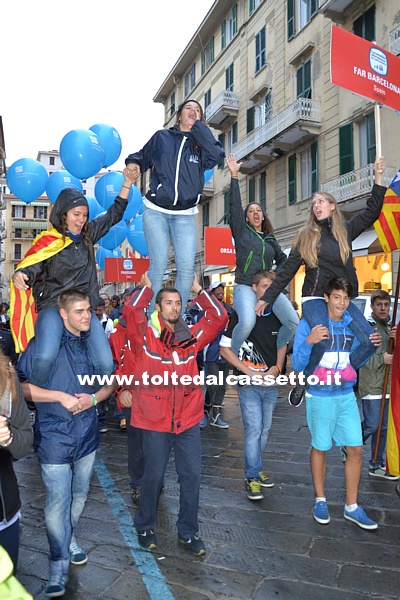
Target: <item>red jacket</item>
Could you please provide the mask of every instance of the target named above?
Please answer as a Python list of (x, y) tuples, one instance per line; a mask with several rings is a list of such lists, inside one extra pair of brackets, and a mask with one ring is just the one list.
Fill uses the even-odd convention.
[[(178, 334), (178, 323), (175, 329), (175, 336), (170, 328), (165, 325), (159, 313), (152, 320), (152, 326), (148, 326), (145, 311), (153, 294), (152, 290), (146, 286), (135, 291), (129, 301), (124, 304), (123, 315), (127, 325), (126, 336), (135, 357), (134, 380), (130, 387), (132, 395), (131, 425), (143, 429), (164, 432), (180, 433), (198, 424), (203, 417), (203, 405), (204, 401), (201, 386), (193, 382), (193, 378), (199, 375), (196, 359), (197, 353), (214, 339), (219, 332), (226, 327), (228, 319), (227, 312), (214, 296), (202, 291), (196, 300), (206, 315), (194, 326), (189, 327), (180, 319), (181, 342), (174, 339)], [(191, 384), (177, 383), (183, 375), (189, 376)], [(150, 380), (157, 375), (160, 385)], [(131, 375), (124, 367), (124, 374)]]

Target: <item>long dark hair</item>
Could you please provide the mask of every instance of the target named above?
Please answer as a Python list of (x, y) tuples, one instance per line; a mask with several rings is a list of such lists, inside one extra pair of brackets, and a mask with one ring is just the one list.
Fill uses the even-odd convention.
[(266, 234), (272, 234), (274, 233), (274, 229), (272, 223), (265, 212), (261, 204), (260, 204), (256, 202), (251, 202), (245, 207), (244, 212), (244, 216), (246, 223), (247, 221), (247, 214), (250, 206), (255, 205), (259, 206), (260, 207), (262, 211), (263, 217), (261, 228), (263, 233)]

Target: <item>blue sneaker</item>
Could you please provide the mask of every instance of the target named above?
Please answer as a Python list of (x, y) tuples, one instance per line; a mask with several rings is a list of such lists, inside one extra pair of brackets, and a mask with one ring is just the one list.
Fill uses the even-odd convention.
[(328, 524), (330, 521), (330, 517), (326, 501), (322, 501), (315, 502), (313, 513), (313, 516), (315, 520), (319, 523), (324, 524)]
[(45, 595), (51, 598), (56, 597), (60, 597), (64, 595), (66, 591), (66, 584), (68, 579), (61, 574), (54, 574), (50, 576), (44, 591)]
[(350, 511), (344, 510), (344, 518), (355, 523), (360, 527), (364, 529), (373, 530), (378, 528), (378, 524), (369, 518), (367, 516), (364, 510), (361, 506), (357, 506), (356, 510)]

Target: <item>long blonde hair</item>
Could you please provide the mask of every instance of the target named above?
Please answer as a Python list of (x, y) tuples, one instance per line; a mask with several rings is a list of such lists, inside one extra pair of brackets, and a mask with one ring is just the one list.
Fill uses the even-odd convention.
[[(311, 205), (309, 218), (299, 231), (293, 243), (293, 248), (297, 249), (301, 255), (304, 261), (309, 268), (314, 268), (318, 266), (318, 252), (321, 235), (321, 229), (313, 211), (313, 205)], [(330, 194), (326, 192), (318, 192), (313, 198), (317, 195), (321, 195), (331, 204), (335, 207), (331, 214), (331, 228), (333, 237), (337, 240), (339, 247), (340, 254), (343, 264), (346, 264), (351, 252), (349, 244), (343, 216), (337, 205), (335, 198)]]
[(0, 396), (2, 396), (8, 387), (10, 389), (12, 396), (14, 402), (16, 398), (15, 376), (15, 372), (13, 368), (10, 364), (9, 358), (0, 350)]

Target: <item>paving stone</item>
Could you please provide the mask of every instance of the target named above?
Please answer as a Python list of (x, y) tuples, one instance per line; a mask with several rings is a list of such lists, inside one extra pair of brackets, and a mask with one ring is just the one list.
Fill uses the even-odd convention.
[(400, 574), (399, 569), (378, 569), (365, 566), (360, 566), (346, 565), (341, 568), (339, 575), (338, 582), (339, 587), (346, 588), (361, 592), (365, 590), (372, 594), (380, 594), (392, 598), (399, 599), (400, 583)]
[(304, 599), (311, 600), (361, 600), (369, 597), (379, 600), (383, 597), (370, 594), (365, 592), (361, 593), (352, 592), (348, 590), (342, 590), (335, 588), (324, 587), (311, 584), (306, 584), (302, 582), (279, 579), (271, 579), (264, 582), (253, 599), (256, 600), (265, 600), (275, 598), (283, 600), (300, 600)]
[(357, 551), (355, 555), (355, 546), (353, 541), (325, 539), (316, 539), (310, 552), (310, 556), (334, 561), (338, 563), (357, 563), (361, 565), (368, 565), (372, 567), (397, 568), (399, 564), (399, 558), (398, 545), (388, 545), (382, 540), (382, 544), (377, 544), (369, 538), (366, 538), (364, 542), (357, 544)]

